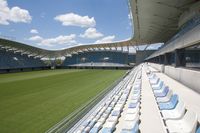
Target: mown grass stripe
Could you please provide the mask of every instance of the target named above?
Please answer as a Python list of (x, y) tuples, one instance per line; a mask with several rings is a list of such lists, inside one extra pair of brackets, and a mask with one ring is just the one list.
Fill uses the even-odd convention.
[[(19, 80), (13, 80), (8, 82), (0, 83), (0, 132), (5, 133), (41, 133), (46, 131), (65, 117), (86, 103), (90, 100), (97, 95), (111, 84), (117, 79), (123, 75), (125, 71), (107, 70), (83, 70), (79, 71), (75, 70), (69, 70), (71, 72), (66, 72), (67, 70), (44, 71), (46, 72), (39, 71), (32, 73), (26, 73), (10, 74), (6, 75), (6, 74), (0, 76), (0, 82), (4, 77), (8, 79), (10, 78), (12, 79), (25, 76), (30, 77)], [(31, 75), (38, 76), (37, 78), (31, 78)], [(46, 76), (49, 73), (51, 75)], [(39, 76), (44, 74), (45, 76)]]

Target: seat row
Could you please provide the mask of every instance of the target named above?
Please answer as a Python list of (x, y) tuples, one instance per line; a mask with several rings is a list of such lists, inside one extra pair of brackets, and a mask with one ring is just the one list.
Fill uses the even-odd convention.
[(139, 131), (139, 121), (140, 109), (141, 99), (140, 101), (141, 97), (141, 83), (142, 85), (141, 76), (141, 72), (136, 79), (133, 86), (133, 89), (130, 95), (130, 100), (127, 102), (128, 106), (127, 110), (125, 111), (125, 115), (123, 123), (123, 127), (122, 128), (121, 133), (138, 133)]
[[(109, 133), (113, 132), (116, 128), (116, 124), (117, 124), (126, 104), (127, 104), (127, 100), (133, 88), (136, 89), (133, 91), (134, 95), (138, 97), (138, 99), (134, 99), (130, 104), (129, 102), (130, 109), (128, 112), (125, 117), (127, 118), (127, 123), (129, 123), (129, 127), (128, 129), (126, 125), (122, 130), (122, 132), (129, 131), (134, 131), (132, 130), (138, 131), (137, 123), (139, 118), (138, 117), (139, 113), (138, 112), (136, 116), (134, 112), (138, 111), (139, 107), (139, 97), (140, 93), (139, 89), (141, 86), (138, 79), (137, 82), (134, 82), (136, 77), (141, 79), (141, 74), (137, 72), (136, 73), (136, 69), (130, 72), (128, 76), (127, 76), (115, 87), (113, 92), (101, 105), (101, 106), (96, 109), (94, 113), (93, 113), (81, 124), (79, 128), (76, 132), (79, 133), (95, 133), (100, 132), (105, 133)], [(132, 86), (134, 85), (135, 87)]]
[(198, 117), (196, 113), (190, 110), (187, 110), (184, 101), (176, 94), (174, 94), (172, 90), (167, 86), (164, 83), (161, 79), (157, 77), (155, 73), (149, 72), (151, 71), (147, 68), (146, 72), (148, 76), (154, 95), (163, 118), (163, 120), (166, 124), (166, 127), (169, 132), (172, 133), (176, 132), (177, 133), (194, 133), (198, 131), (199, 129), (197, 130), (198, 121)]

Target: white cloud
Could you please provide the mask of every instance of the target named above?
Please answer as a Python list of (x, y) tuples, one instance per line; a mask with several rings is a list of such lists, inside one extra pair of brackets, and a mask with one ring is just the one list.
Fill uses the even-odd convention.
[(43, 38), (39, 36), (32, 36), (34, 37), (31, 37), (27, 40), (33, 41), (35, 41), (39, 42), (43, 40)]
[(114, 34), (113, 36), (108, 36), (96, 41), (95, 43), (97, 44), (104, 43), (112, 43), (115, 38)]
[(77, 14), (72, 13), (68, 13), (66, 14), (62, 14), (55, 17), (54, 19), (62, 23), (62, 25), (67, 26), (72, 26), (87, 27), (94, 27), (96, 24), (96, 22), (94, 18), (95, 17), (89, 18), (89, 16), (81, 16)]
[(56, 44), (64, 44), (71, 45), (76, 44), (76, 39), (75, 41), (76, 36), (75, 34), (71, 34), (66, 36), (61, 35), (53, 38), (44, 38), (40, 36), (35, 36), (31, 37), (27, 40), (32, 41), (38, 42), (37, 43), (38, 45), (43, 46), (53, 47), (54, 46), (59, 46)]
[(61, 35), (57, 37), (53, 38), (44, 39), (39, 43), (42, 45), (52, 46), (51, 45), (53, 46), (53, 44), (72, 44), (77, 42), (74, 40), (76, 36), (75, 34), (71, 34), (67, 36), (65, 36)]
[(9, 22), (13, 22), (17, 23), (21, 22), (26, 23), (30, 23), (32, 19), (32, 17), (30, 15), (28, 10), (22, 9), (19, 7), (15, 7), (9, 8), (8, 5), (7, 0), (0, 0), (0, 24), (5, 25), (9, 25)]
[(30, 33), (34, 34), (38, 34), (39, 33), (38, 30), (34, 29), (32, 29), (31, 28)]
[(71, 35), (65, 36), (61, 35), (57, 37), (53, 38), (46, 38), (46, 39), (39, 36), (34, 36), (29, 38), (28, 40), (37, 42), (38, 44), (38, 45), (42, 46), (46, 46), (50, 47), (55, 46), (58, 44), (64, 44), (71, 45), (76, 43), (75, 39), (76, 37), (76, 35), (74, 34), (69, 34)]
[(83, 33), (85, 34), (81, 34), (80, 37), (84, 38), (93, 39), (99, 38), (104, 36), (104, 35), (96, 30), (96, 28), (89, 28)]

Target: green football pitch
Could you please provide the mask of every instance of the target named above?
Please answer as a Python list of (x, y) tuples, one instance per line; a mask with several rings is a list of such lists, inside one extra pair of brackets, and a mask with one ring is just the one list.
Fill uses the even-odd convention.
[(125, 72), (124, 70), (46, 70), (44, 71), (40, 71), (28, 72), (9, 74), (1, 74), (0, 77), (0, 133), (43, 133), (57, 123), (84, 104), (104, 90), (115, 81), (121, 77)]

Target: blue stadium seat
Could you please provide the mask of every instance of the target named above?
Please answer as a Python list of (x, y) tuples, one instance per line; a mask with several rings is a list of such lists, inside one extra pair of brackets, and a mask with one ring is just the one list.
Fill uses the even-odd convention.
[(113, 113), (112, 111), (111, 116), (119, 116), (121, 112), (119, 111), (113, 110)]
[(129, 103), (128, 108), (136, 108), (138, 103)]
[(171, 98), (169, 102), (163, 103), (159, 103), (159, 106), (160, 110), (170, 110), (175, 108), (178, 102), (178, 95), (174, 94)]
[(112, 133), (113, 132), (112, 128), (103, 128), (101, 133)]
[(99, 129), (98, 127), (93, 127), (90, 131), (89, 133), (98, 133)]
[(157, 77), (149, 80), (151, 84), (151, 85), (155, 85), (159, 83), (160, 79)]
[(163, 86), (162, 90), (158, 91), (154, 91), (154, 95), (157, 97), (164, 97), (168, 94), (169, 90), (169, 88), (167, 86)]
[(129, 124), (132, 124), (132, 127), (130, 127), (126, 126), (125, 129), (124, 127), (120, 133), (138, 133), (139, 131), (139, 127), (138, 122), (134, 123), (135, 122), (129, 122)]
[(163, 81), (160, 80), (158, 84), (154, 85), (152, 85), (152, 87), (154, 90), (158, 90), (161, 89), (164, 84)]

